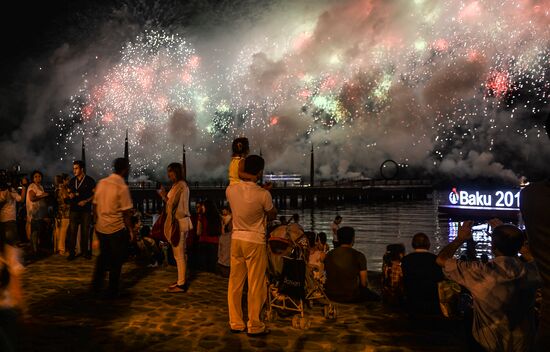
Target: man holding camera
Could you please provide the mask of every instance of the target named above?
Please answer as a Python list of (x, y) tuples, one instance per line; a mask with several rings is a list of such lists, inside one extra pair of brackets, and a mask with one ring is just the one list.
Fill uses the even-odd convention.
[(14, 245), (18, 240), (16, 217), (17, 207), (16, 203), (22, 202), (25, 198), (26, 187), (22, 185), (21, 189), (19, 194), (9, 183), (4, 180), (0, 181), (0, 236), (9, 244)]
[(79, 225), (81, 234), (80, 242), (81, 252), (84, 258), (91, 259), (90, 230), (92, 223), (92, 202), (94, 194), (94, 189), (96, 184), (93, 178), (85, 174), (85, 167), (83, 161), (78, 160), (73, 162), (73, 173), (76, 176), (69, 181), (70, 215), (69, 232), (68, 247), (69, 255), (68, 260), (71, 261), (76, 258), (76, 247)]

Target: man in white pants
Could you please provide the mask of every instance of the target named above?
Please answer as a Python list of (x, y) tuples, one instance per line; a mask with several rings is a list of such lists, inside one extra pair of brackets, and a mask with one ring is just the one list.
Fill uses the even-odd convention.
[[(233, 216), (233, 228), (231, 246), (230, 274), (228, 292), (229, 319), (231, 332), (236, 333), (247, 331), (248, 336), (257, 336), (266, 335), (269, 331), (260, 319), (260, 313), (267, 296), (266, 278), (267, 258), (265, 236), (267, 220), (275, 219), (277, 211), (272, 202), (272, 198), (269, 192), (255, 183), (262, 177), (264, 161), (260, 156), (252, 155), (246, 158), (244, 164), (245, 172), (255, 176), (251, 179), (230, 185), (226, 190), (226, 194)], [(248, 276), (248, 321), (246, 326), (243, 319), (242, 302), (243, 285)]]

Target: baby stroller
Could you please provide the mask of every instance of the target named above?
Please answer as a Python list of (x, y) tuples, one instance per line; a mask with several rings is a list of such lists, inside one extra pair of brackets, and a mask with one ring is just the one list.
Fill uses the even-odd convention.
[(268, 302), (266, 314), (266, 320), (271, 321), (275, 320), (278, 314), (282, 314), (286, 312), (297, 313), (292, 320), (292, 327), (302, 329), (308, 329), (311, 324), (309, 319), (305, 314), (306, 302), (311, 304), (313, 300), (324, 300), (324, 316), (328, 319), (336, 319), (336, 307), (328, 300), (320, 283), (312, 285), (308, 282), (314, 282), (314, 278), (308, 278), (308, 274), (313, 275), (306, 266), (307, 250), (307, 239), (304, 239), (303, 232), (297, 225), (292, 224), (285, 226), (280, 226), (273, 231), (268, 241), (269, 249)]

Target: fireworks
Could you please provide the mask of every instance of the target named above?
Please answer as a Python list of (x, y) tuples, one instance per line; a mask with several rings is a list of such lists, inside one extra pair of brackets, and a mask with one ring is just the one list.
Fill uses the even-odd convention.
[[(93, 151), (90, 167), (104, 169), (110, 168), (110, 160), (121, 154), (121, 141), (127, 127), (134, 139), (130, 139), (132, 155), (132, 165), (137, 174), (157, 164), (164, 154), (169, 154), (181, 143), (176, 144), (170, 134), (170, 124), (189, 111), (196, 111), (202, 109), (207, 97), (203, 92), (200, 80), (196, 75), (200, 65), (200, 57), (196, 55), (190, 44), (177, 35), (170, 35), (164, 32), (148, 31), (122, 49), (120, 62), (109, 70), (103, 77), (86, 77), (79, 93), (71, 98), (72, 105), (68, 119), (77, 121), (74, 128), (60, 136), (63, 144), (77, 140), (76, 135), (82, 135), (86, 138), (88, 147)], [(58, 123), (60, 127), (66, 124), (67, 116), (62, 116)], [(184, 133), (176, 137), (186, 137)]]
[[(503, 130), (516, 131), (517, 138), (540, 137), (540, 123), (531, 118), (547, 105), (550, 88), (546, 75), (550, 67), (549, 44), (550, 1), (374, 1), (358, 0), (328, 8), (315, 25), (296, 24), (287, 36), (266, 32), (259, 40), (244, 42), (235, 59), (220, 60), (214, 68), (203, 68), (204, 57), (213, 54), (197, 52), (185, 38), (161, 30), (145, 32), (122, 48), (119, 62), (101, 74), (83, 77), (82, 89), (71, 98), (71, 109), (59, 115), (60, 144), (69, 157), (71, 147), (83, 134), (92, 153), (92, 167), (107, 168), (111, 159), (120, 154), (122, 134), (129, 127), (132, 164), (137, 173), (155, 170), (163, 158), (173, 157), (182, 143), (201, 151), (206, 146), (230, 140), (236, 135), (256, 135), (259, 139), (282, 127), (282, 121), (295, 130), (284, 138), (287, 144), (298, 144), (309, 138), (345, 147), (347, 143), (378, 150), (379, 159), (390, 157), (420, 167), (449, 158), (462, 158), (469, 154), (467, 148), (480, 152), (491, 151)], [(372, 160), (363, 161), (357, 156), (353, 163), (359, 169), (378, 166)], [(388, 148), (387, 142), (377, 143), (391, 135), (400, 137), (397, 148)], [(343, 139), (340, 131), (349, 127)]]

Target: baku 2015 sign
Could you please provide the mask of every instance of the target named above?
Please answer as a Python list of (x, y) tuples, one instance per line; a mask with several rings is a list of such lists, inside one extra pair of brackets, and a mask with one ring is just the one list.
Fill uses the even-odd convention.
[(454, 187), (448, 195), (448, 201), (450, 205), (447, 207), (472, 209), (513, 210), (518, 210), (520, 203), (520, 190), (507, 190), (485, 191), (474, 191), (458, 190)]

